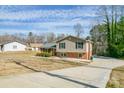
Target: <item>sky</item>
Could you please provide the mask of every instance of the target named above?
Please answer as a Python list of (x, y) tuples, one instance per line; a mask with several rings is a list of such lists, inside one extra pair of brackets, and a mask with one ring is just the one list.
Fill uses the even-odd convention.
[(82, 25), (84, 33), (84, 37), (85, 36), (89, 35), (89, 32), (93, 25), (97, 24), (96, 20), (98, 17), (98, 15), (96, 15), (96, 11), (97, 12), (99, 7), (97, 6), (90, 6), (86, 5), (82, 6), (62, 5), (64, 6), (58, 5), (47, 5), (49, 6), (41, 5), (32, 5), (18, 6), (20, 5), (14, 6), (10, 6), (12, 5), (6, 6), (8, 5), (4, 6), (1, 5), (0, 8), (0, 34), (4, 34), (7, 33), (11, 34), (18, 33), (29, 34), (27, 33), (32, 32), (36, 34), (51, 32), (53, 32), (56, 34), (60, 34), (64, 33), (65, 34), (74, 35), (74, 28), (73, 28), (75, 24), (79, 23)]

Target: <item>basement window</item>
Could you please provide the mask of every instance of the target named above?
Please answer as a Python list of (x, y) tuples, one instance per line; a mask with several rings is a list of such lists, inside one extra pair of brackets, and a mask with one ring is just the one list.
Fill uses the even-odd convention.
[(66, 53), (61, 53), (61, 57), (66, 57)]
[(78, 56), (80, 58), (82, 58), (83, 54), (81, 53), (79, 53)]

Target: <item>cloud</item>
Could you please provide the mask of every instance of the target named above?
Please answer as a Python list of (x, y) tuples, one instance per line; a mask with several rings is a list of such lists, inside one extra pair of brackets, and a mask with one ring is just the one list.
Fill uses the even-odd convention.
[(87, 31), (87, 28), (90, 28), (91, 24), (91, 20), (81, 19), (77, 19), (69, 21), (55, 22), (43, 22), (39, 23), (41, 22), (28, 23), (12, 22), (14, 21), (10, 22), (0, 22), (0, 27), (1, 29), (5, 29), (7, 31), (8, 31), (7, 29), (12, 30), (8, 32), (14, 32), (14, 30), (17, 34), (17, 30), (19, 33), (21, 30), (25, 30), (22, 32), (26, 33), (32, 31), (36, 33), (42, 32), (44, 32), (42, 33), (47, 32), (64, 33), (62, 32), (67, 33), (73, 33), (74, 31), (73, 27), (76, 23), (80, 23), (83, 27), (83, 29)]
[[(39, 10), (31, 10), (27, 11), (29, 10), (24, 11), (26, 10), (13, 12), (9, 11), (5, 11), (3, 8), (0, 12), (0, 19), (7, 20), (21, 20), (19, 21), (24, 20), (31, 20), (39, 18), (39, 19), (43, 19), (48, 21), (53, 19), (53, 21), (57, 20), (61, 21), (62, 20), (68, 20), (75, 17), (85, 16), (90, 17), (94, 17), (98, 16), (93, 12), (95, 11), (91, 11), (87, 9), (88, 10), (84, 12), (84, 9), (80, 7), (80, 8), (78, 7), (73, 9), (69, 9), (63, 10), (65, 9), (57, 10), (59, 9), (49, 10), (41, 10), (43, 9)], [(7, 9), (11, 10), (8, 8), (7, 8)], [(20, 7), (22, 6), (17, 6)], [(11, 6), (10, 8), (12, 8)]]
[(37, 10), (37, 7), (35, 10), (34, 6), (30, 6), (30, 10), (28, 6), (1, 6), (0, 9), (0, 31), (4, 32), (8, 32), (12, 33), (17, 32), (15, 33), (20, 32), (27, 33), (31, 31), (36, 33), (47, 32), (63, 33), (68, 33), (73, 34), (74, 30), (73, 27), (76, 23), (80, 23), (83, 27), (85, 31), (86, 32), (91, 29), (91, 25), (94, 24), (96, 24), (95, 18), (96, 18), (99, 16), (95, 14), (96, 10), (94, 10), (98, 7), (94, 6), (75, 6), (75, 7), (71, 9), (72, 8), (66, 9), (57, 9), (59, 8), (53, 9), (47, 9), (48, 5), (47, 7), (46, 5), (46, 9), (42, 9), (39, 5)]

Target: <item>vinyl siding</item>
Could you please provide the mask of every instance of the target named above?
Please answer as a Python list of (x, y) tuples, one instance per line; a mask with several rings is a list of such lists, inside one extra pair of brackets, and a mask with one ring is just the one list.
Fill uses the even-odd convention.
[[(78, 52), (82, 53), (85, 52), (86, 48), (85, 42), (83, 45), (83, 49), (76, 49), (76, 47), (75, 42), (73, 42), (68, 40), (64, 40), (58, 43), (57, 44), (56, 52)], [(65, 49), (59, 49), (59, 43), (65, 43)]]
[[(5, 44), (3, 48), (3, 51), (25, 51), (26, 45), (24, 45), (20, 43), (16, 42), (12, 42), (12, 43)], [(17, 46), (18, 47), (14, 49), (13, 46)]]

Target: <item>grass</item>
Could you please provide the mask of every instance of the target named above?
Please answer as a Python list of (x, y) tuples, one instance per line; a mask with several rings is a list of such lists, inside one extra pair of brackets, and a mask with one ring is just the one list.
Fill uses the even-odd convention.
[[(0, 53), (0, 76), (8, 75), (12, 75), (26, 73), (35, 72), (32, 70), (28, 68), (31, 68), (38, 71), (47, 71), (60, 69), (79, 66), (85, 65), (83, 64), (74, 62), (62, 61), (57, 60), (53, 60), (46, 58), (44, 58), (34, 57), (35, 54), (36, 56), (36, 52), (7, 52), (3, 53)], [(21, 63), (19, 64), (16, 63)]]
[(109, 88), (124, 88), (124, 66), (120, 66), (122, 67), (118, 67), (114, 69), (113, 69), (109, 80), (106, 87)]

